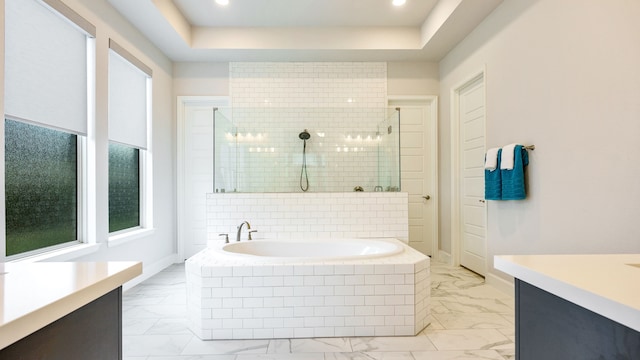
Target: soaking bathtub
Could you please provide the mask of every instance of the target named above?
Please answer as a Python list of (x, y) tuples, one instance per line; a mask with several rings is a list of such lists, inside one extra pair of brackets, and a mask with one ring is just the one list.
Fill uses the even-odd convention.
[(395, 255), (402, 252), (404, 248), (401, 243), (387, 240), (369, 239), (351, 239), (335, 240), (261, 240), (241, 242), (233, 242), (219, 246), (213, 245), (214, 252), (223, 255), (268, 263), (277, 262), (316, 262), (327, 261), (365, 259)]
[(247, 339), (364, 336), (404, 336), (417, 334), (430, 323), (429, 299), (430, 293), (429, 258), (396, 239), (330, 239), (306, 241), (300, 240), (257, 240), (224, 244), (214, 243), (186, 261), (188, 321), (190, 329), (201, 339)]

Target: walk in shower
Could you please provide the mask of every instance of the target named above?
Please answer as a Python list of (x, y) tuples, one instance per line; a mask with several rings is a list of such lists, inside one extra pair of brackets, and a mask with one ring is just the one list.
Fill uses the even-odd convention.
[(273, 108), (265, 106), (264, 108), (218, 108), (213, 110), (214, 132), (214, 192), (268, 193), (273, 192), (342, 192), (358, 190), (367, 191), (400, 191), (400, 108)]

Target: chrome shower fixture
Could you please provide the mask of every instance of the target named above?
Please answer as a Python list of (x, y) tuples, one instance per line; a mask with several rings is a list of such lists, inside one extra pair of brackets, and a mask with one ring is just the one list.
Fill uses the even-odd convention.
[(310, 134), (306, 128), (299, 135), (299, 139), (303, 140), (302, 169), (301, 167), (300, 182), (300, 187), (303, 192), (308, 191), (309, 187), (309, 179), (307, 170), (306, 155), (306, 145), (307, 147), (306, 141), (310, 139)]
[(299, 134), (299, 138), (306, 141), (306, 140), (310, 139), (310, 134), (307, 129), (305, 129)]

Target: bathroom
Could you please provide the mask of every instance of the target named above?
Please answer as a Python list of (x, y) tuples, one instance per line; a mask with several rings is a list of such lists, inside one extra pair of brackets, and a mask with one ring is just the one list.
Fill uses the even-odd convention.
[[(480, 72), (484, 73), (486, 90), (486, 146), (490, 147), (516, 142), (536, 145), (536, 150), (530, 153), (527, 200), (511, 202), (487, 202), (486, 233), (486, 281), (509, 293), (511, 278), (493, 268), (492, 257), (500, 254), (640, 252), (637, 230), (630, 226), (640, 214), (640, 194), (635, 190), (640, 164), (633, 157), (640, 132), (637, 119), (640, 115), (638, 75), (640, 56), (637, 19), (640, 15), (637, 4), (617, 0), (609, 3), (541, 0), (528, 2), (501, 1), (474, 30), (441, 57), (429, 59), (400, 54), (403, 52), (359, 50), (350, 61), (386, 63), (386, 97), (401, 99), (406, 96), (421, 98), (437, 96), (437, 190), (427, 194), (437, 201), (437, 235), (432, 260), (457, 265), (460, 246), (455, 158), (454, 91)], [(98, 27), (96, 43), (96, 116), (93, 124), (95, 175), (88, 180), (91, 206), (86, 241), (72, 251), (45, 257), (50, 260), (135, 260), (144, 262), (144, 274), (139, 280), (171, 278), (164, 270), (183, 260), (189, 246), (176, 240), (181, 237), (192, 237), (179, 220), (181, 195), (179, 158), (182, 145), (178, 136), (177, 96), (230, 97), (230, 63), (255, 60), (234, 54), (234, 59), (171, 61), (171, 47), (161, 48), (148, 39), (142, 29), (163, 21), (161, 12), (154, 7), (139, 18), (136, 27), (116, 9), (127, 1), (107, 1), (69, 0), (63, 2)], [(107, 221), (108, 93), (107, 52), (109, 38), (113, 38), (153, 69), (153, 124), (151, 136), (153, 186), (150, 190), (148, 231), (133, 237), (110, 239)], [(324, 56), (304, 60), (292, 55), (268, 58), (262, 61), (326, 61)], [(157, 34), (180, 42), (186, 33), (162, 33)], [(308, 125), (302, 125), (292, 133), (294, 139)], [(150, 326), (140, 314), (139, 327)], [(139, 340), (153, 342), (152, 333)], [(154, 310), (171, 312), (159, 304)], [(136, 359), (158, 356), (140, 354)], [(219, 54), (228, 54), (232, 50), (220, 50)], [(183, 341), (184, 334), (173, 339)]]

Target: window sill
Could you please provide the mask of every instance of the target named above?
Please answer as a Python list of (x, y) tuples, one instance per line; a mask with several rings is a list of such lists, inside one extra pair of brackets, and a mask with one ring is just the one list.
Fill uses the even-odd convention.
[(14, 260), (8, 262), (17, 263), (27, 263), (49, 261), (67, 261), (92, 253), (96, 252), (100, 249), (100, 244), (87, 244), (83, 243), (83, 244), (74, 245), (55, 250), (40, 254)]
[(135, 240), (153, 235), (156, 229), (150, 228), (145, 228), (143, 229), (138, 229), (114, 235), (109, 236), (107, 244), (108, 244), (108, 247), (113, 247), (121, 245)]

